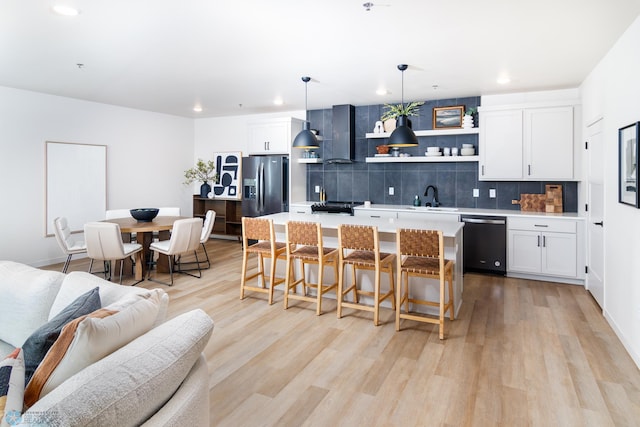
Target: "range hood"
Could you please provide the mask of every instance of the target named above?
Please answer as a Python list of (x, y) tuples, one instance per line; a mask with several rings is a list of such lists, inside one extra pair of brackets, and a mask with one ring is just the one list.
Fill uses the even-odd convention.
[(343, 105), (337, 105), (332, 107), (332, 141), (330, 150), (325, 151), (325, 157), (330, 157), (323, 162), (328, 163), (353, 163), (355, 156), (355, 106), (348, 104)]

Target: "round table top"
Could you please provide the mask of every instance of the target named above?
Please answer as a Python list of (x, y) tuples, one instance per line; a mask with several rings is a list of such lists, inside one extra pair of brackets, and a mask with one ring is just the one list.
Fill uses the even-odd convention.
[(120, 218), (115, 218), (103, 221), (119, 224), (121, 232), (127, 233), (148, 232), (169, 230), (173, 229), (173, 225), (176, 220), (189, 218), (190, 217), (174, 216), (157, 216), (153, 221), (147, 222), (140, 222), (132, 217)]

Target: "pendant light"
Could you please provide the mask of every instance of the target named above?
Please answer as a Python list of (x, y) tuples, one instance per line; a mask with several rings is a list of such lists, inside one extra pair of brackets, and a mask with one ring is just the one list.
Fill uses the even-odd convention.
[[(412, 147), (418, 145), (418, 141), (416, 136), (412, 130), (408, 126), (408, 118), (405, 114), (397, 117), (398, 122), (397, 126), (390, 136), (388, 145), (392, 147)], [(402, 72), (402, 98), (401, 105), (404, 109), (404, 71), (408, 68), (407, 64), (400, 64), (396, 67)]]
[(305, 84), (305, 121), (303, 126), (303, 130), (295, 137), (292, 147), (295, 148), (308, 149), (306, 150), (319, 148), (319, 144), (316, 135), (310, 131), (310, 123), (306, 119), (308, 115), (307, 110), (307, 85), (311, 78), (307, 76), (303, 76), (302, 80)]

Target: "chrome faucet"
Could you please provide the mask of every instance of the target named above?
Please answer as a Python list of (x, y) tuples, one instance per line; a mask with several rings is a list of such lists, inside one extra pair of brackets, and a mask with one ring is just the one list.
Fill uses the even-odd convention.
[(430, 185), (426, 187), (424, 195), (426, 197), (428, 197), (429, 190), (432, 189), (433, 191), (433, 197), (431, 202), (427, 201), (424, 206), (431, 207), (438, 207), (440, 204), (438, 200), (438, 192), (437, 187), (433, 186), (434, 185)]

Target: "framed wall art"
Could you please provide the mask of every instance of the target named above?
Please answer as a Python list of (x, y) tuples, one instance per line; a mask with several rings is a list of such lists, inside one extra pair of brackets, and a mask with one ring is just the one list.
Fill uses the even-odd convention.
[(638, 141), (640, 134), (640, 122), (635, 123), (619, 129), (619, 202), (625, 204), (640, 208), (638, 170), (637, 170), (639, 154), (640, 154)]
[(464, 105), (458, 105), (460, 106), (440, 107), (433, 107), (433, 129), (461, 128), (464, 112)]
[(214, 153), (214, 161), (216, 165), (216, 172), (218, 175), (218, 181), (213, 183), (212, 190), (215, 198), (237, 200), (241, 200), (241, 193), (240, 188), (241, 178), (242, 152), (222, 152), (220, 153)]

